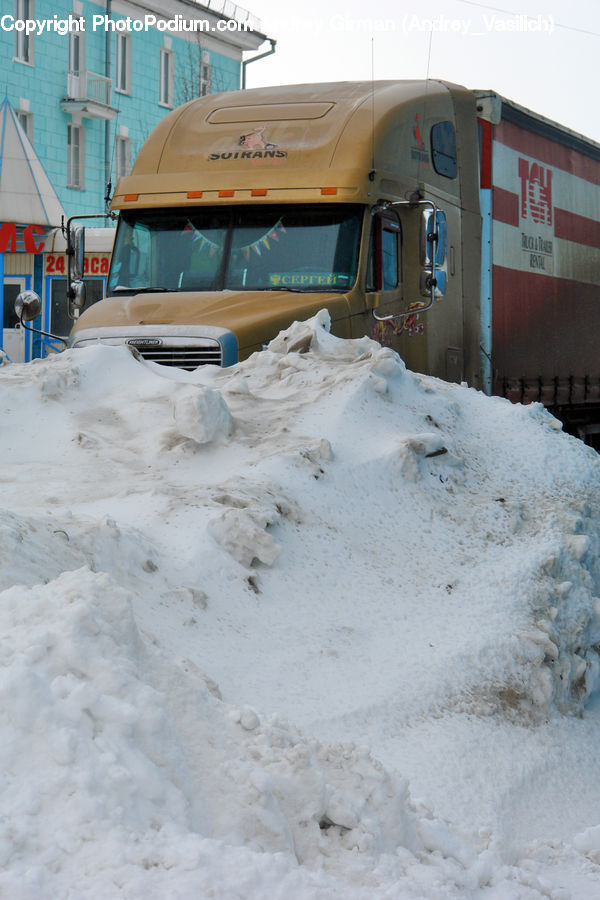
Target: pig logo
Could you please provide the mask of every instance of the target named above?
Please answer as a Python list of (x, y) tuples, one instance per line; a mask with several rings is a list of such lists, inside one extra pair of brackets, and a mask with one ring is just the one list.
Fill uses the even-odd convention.
[(249, 149), (273, 150), (278, 145), (265, 141), (263, 135), (267, 125), (260, 125), (255, 128), (255, 130), (247, 134), (240, 136), (239, 141), (239, 145)]

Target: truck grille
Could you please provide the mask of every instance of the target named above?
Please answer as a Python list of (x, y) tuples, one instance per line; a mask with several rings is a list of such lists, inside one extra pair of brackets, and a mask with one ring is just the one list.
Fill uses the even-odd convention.
[(214, 347), (136, 347), (143, 359), (162, 365), (176, 367), (191, 371), (199, 366), (209, 364), (221, 366), (222, 362), (221, 347), (217, 343)]
[(208, 325), (198, 327), (204, 334), (195, 334), (192, 326), (163, 324), (155, 325), (142, 323), (142, 327), (134, 330), (127, 326), (113, 326), (95, 329), (83, 329), (75, 335), (71, 346), (76, 349), (100, 343), (112, 346), (127, 346), (143, 359), (157, 364), (191, 371), (202, 365), (229, 366), (237, 362), (237, 342), (234, 335), (226, 329)]

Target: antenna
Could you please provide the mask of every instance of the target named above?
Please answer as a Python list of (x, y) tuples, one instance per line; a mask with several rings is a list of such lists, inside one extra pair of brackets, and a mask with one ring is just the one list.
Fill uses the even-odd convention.
[(106, 186), (106, 193), (104, 198), (105, 204), (107, 211), (111, 201), (112, 187), (112, 175), (115, 162), (116, 145), (118, 136), (117, 129), (118, 120), (120, 111), (118, 111), (114, 122), (114, 136), (108, 168)]
[(430, 29), (429, 37), (428, 56), (427, 62), (426, 79), (427, 83), (429, 80), (431, 55), (432, 45), (433, 29)]
[[(429, 34), (429, 38), (426, 73), (426, 86), (425, 95), (423, 103), (423, 125), (425, 125), (427, 104), (430, 78), (430, 67), (432, 48), (433, 29), (430, 29)], [(421, 196), (419, 185), (421, 170), (421, 156), (419, 155), (417, 162), (417, 185), (411, 199), (419, 199)]]
[(375, 140), (374, 136), (375, 120), (374, 102), (375, 98), (374, 79), (374, 39), (372, 36), (371, 41), (371, 170), (369, 174), (370, 181), (374, 181), (375, 173)]

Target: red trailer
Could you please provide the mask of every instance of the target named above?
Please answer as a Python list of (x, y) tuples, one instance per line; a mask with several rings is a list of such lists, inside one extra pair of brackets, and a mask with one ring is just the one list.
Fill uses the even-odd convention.
[(539, 401), (552, 410), (575, 433), (596, 445), (600, 434), (600, 355), (597, 348), (600, 335), (600, 145), (490, 92), (477, 92), (480, 133), (482, 237), (482, 383), (486, 391), (523, 402)]

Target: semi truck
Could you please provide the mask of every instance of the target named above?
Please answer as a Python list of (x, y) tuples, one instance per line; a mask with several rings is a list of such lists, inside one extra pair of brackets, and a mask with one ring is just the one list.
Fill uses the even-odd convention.
[(405, 80), (282, 86), (216, 94), (196, 99), (166, 115), (142, 146), (130, 175), (119, 179), (110, 205), (118, 220), (106, 297), (76, 317), (84, 295), (77, 283), (68, 289), (75, 320), (69, 342), (75, 349), (97, 342), (129, 345), (149, 361), (191, 369), (203, 364), (231, 365), (261, 349), (284, 328), (327, 307), (335, 334), (348, 339), (368, 335), (398, 351), (409, 368), (523, 402), (540, 401), (563, 420), (567, 428), (592, 443), (600, 430), (600, 361), (597, 344), (600, 321), (600, 145), (491, 91), (475, 91), (443, 81)]

